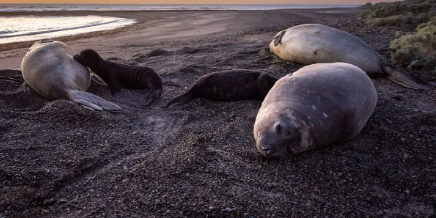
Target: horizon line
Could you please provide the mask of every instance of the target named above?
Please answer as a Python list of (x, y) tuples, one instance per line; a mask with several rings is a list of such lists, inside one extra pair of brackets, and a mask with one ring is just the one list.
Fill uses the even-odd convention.
[(257, 3), (252, 4), (248, 3), (227, 4), (223, 3), (212, 3), (214, 4), (208, 3), (204, 4), (192, 3), (161, 3), (157, 4), (141, 3), (92, 3), (0, 3), (0, 5), (53, 5), (363, 5), (360, 3), (332, 3), (328, 4), (324, 3), (309, 3), (305, 4), (285, 3), (274, 3), (270, 4), (266, 3)]

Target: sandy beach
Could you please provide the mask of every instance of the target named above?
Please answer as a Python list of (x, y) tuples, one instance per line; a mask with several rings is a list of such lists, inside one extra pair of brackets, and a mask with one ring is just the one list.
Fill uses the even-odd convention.
[[(389, 43), (400, 29), (385, 27), (368, 27), (355, 15), (356, 9), (312, 9), (308, 10), (234, 11), (184, 11), (42, 12), (1, 14), (7, 16), (35, 14), (44, 15), (103, 15), (136, 19), (139, 23), (119, 29), (58, 38), (77, 51), (88, 48), (95, 49), (106, 59), (120, 63), (152, 67), (162, 77), (164, 91), (158, 105), (144, 106), (144, 90), (123, 90), (113, 96), (107, 87), (93, 82), (88, 91), (122, 106), (122, 112), (116, 113), (92, 111), (66, 100), (49, 101), (41, 97), (23, 83), (0, 80), (0, 218), (21, 217), (430, 217), (436, 209), (436, 90), (411, 90), (398, 85), (385, 78), (372, 79), (378, 92), (378, 101), (375, 112), (362, 132), (352, 140), (279, 160), (268, 160), (257, 154), (252, 129), (261, 101), (220, 102), (197, 99), (188, 104), (170, 109), (162, 108), (169, 100), (185, 91), (199, 77), (215, 71), (234, 69), (262, 70), (280, 77), (298, 70), (302, 65), (284, 61), (269, 52), (269, 43), (277, 32), (295, 25), (307, 23), (320, 23), (346, 31), (359, 37), (387, 59), (390, 60)], [(20, 62), (33, 41), (0, 45), (0, 75), (21, 79)], [(411, 73), (431, 82), (436, 82), (435, 74), (411, 68)]]

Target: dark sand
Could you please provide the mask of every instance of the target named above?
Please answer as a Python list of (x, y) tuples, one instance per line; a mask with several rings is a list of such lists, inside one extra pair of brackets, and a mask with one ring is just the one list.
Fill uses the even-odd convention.
[[(241, 68), (268, 71), (279, 78), (303, 66), (283, 61), (269, 53), (268, 44), (278, 31), (297, 24), (320, 23), (347, 31), (360, 37), (389, 60), (388, 44), (398, 30), (390, 28), (372, 28), (364, 26), (349, 9), (326, 12), (314, 10), (195, 12), (114, 12), (97, 14), (139, 19), (139, 24), (117, 30), (61, 38), (75, 49), (93, 48), (112, 61), (128, 64), (153, 67), (164, 80), (164, 91), (161, 101), (155, 106), (143, 106), (145, 91), (124, 90), (112, 97), (107, 87), (93, 83), (89, 91), (120, 105), (124, 110), (117, 114), (88, 110), (72, 102), (61, 100), (49, 102), (31, 91), (24, 84), (0, 80), (0, 217), (267, 217), (428, 217), (433, 213), (436, 196), (436, 90), (420, 91), (404, 88), (384, 78), (373, 79), (380, 97), (375, 112), (362, 132), (350, 141), (308, 152), (278, 161), (270, 161), (263, 158), (256, 152), (252, 129), (261, 101), (217, 102), (197, 99), (189, 104), (169, 110), (162, 108), (170, 99), (186, 90), (198, 77), (214, 71)], [(0, 75), (20, 78), (19, 71), (20, 62), (30, 43), (17, 43), (13, 45), (0, 45)], [(423, 74), (423, 80), (436, 81), (430, 74), (420, 70), (413, 70), (414, 75)]]

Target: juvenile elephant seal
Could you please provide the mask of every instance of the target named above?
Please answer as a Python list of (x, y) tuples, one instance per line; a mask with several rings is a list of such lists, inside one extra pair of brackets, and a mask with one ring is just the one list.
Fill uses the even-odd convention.
[(386, 76), (393, 81), (408, 88), (421, 89), (428, 89), (431, 85), (401, 69), (390, 64), (373, 49), (359, 38), (346, 32), (333, 28), (319, 24), (305, 24), (289, 28), (278, 33), (270, 44), (270, 51), (283, 59), (306, 65), (316, 63), (326, 63), (343, 62), (352, 64), (359, 67), (370, 76)]
[(347, 63), (324, 63), (315, 64), (304, 67), (292, 74), (279, 79), (266, 96), (257, 115), (253, 131), (257, 149), (262, 155), (272, 158), (281, 158), (323, 146), (342, 142), (354, 137), (363, 129), (375, 108), (377, 100), (376, 90), (371, 80), (362, 70), (355, 66)]
[(73, 101), (91, 109), (100, 110), (117, 111), (121, 109), (118, 105), (107, 101), (93, 94), (85, 92), (89, 87), (91, 80), (90, 73), (88, 69), (73, 59), (74, 51), (68, 46), (62, 42), (45, 39), (37, 42), (32, 45), (24, 57), (21, 64), (22, 74), (25, 82), (40, 95), (50, 100), (65, 99)]
[(230, 70), (228, 71), (214, 72), (203, 76), (196, 80), (194, 84), (184, 93), (171, 100), (165, 107), (169, 107), (172, 105), (176, 106), (188, 103), (194, 98), (204, 98), (212, 100), (223, 101), (250, 100), (248, 99), (262, 100), (277, 80), (275, 77), (267, 73), (248, 70)]
[(158, 74), (151, 68), (139, 66), (131, 66), (117, 63), (105, 60), (94, 50), (90, 49), (86, 49), (74, 55), (74, 59), (85, 66), (89, 67), (92, 71), (103, 79), (107, 83), (113, 94), (117, 92), (122, 88), (131, 89), (146, 89), (151, 92), (152, 97), (150, 103), (154, 101), (158, 101), (162, 92), (162, 81)]

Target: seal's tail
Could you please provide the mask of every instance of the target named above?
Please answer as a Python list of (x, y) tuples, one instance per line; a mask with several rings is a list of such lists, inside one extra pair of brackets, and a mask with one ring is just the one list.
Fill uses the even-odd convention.
[(386, 65), (382, 65), (383, 70), (388, 74), (388, 78), (394, 82), (408, 88), (417, 89), (422, 89), (427, 90), (431, 87), (433, 86), (433, 85), (414, 76), (408, 72), (400, 68), (394, 66), (390, 64), (384, 64)]
[(69, 92), (69, 96), (71, 100), (84, 106), (92, 109), (96, 110), (117, 111), (121, 110), (121, 107), (111, 102), (109, 102), (91, 93), (74, 90), (73, 90)]
[(173, 105), (173, 106), (177, 106), (189, 103), (194, 97), (194, 92), (192, 90), (188, 90), (188, 91), (174, 98), (168, 103), (165, 106), (165, 108), (168, 108)]

